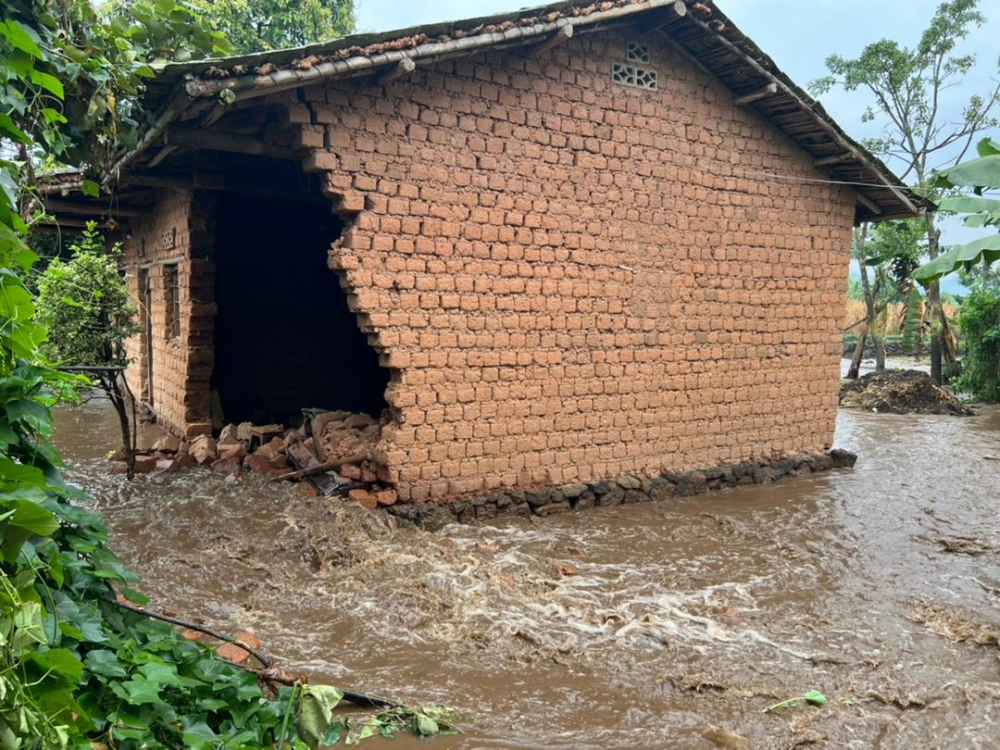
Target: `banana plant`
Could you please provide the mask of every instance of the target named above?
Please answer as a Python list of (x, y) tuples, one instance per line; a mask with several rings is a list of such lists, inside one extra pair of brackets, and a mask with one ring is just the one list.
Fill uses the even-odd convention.
[[(971, 228), (1000, 227), (1000, 199), (989, 195), (990, 191), (1000, 190), (1000, 141), (985, 138), (978, 146), (979, 158), (959, 164), (938, 174), (935, 186), (943, 189), (972, 188), (972, 194), (958, 195), (943, 199), (939, 205), (939, 210), (965, 214), (964, 224)], [(980, 263), (991, 264), (1000, 259), (1000, 231), (983, 237), (952, 249), (916, 269), (912, 277), (924, 287), (961, 268), (968, 270)]]

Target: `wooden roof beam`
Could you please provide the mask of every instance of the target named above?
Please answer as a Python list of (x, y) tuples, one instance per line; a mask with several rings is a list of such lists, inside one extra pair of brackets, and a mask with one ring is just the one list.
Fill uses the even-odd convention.
[(168, 145), (160, 149), (145, 165), (146, 168), (153, 168), (157, 166), (167, 159), (170, 155), (179, 150), (179, 146), (173, 145)]
[(687, 7), (685, 3), (680, 0), (677, 0), (668, 6), (653, 19), (650, 21), (649, 25), (642, 27), (642, 23), (641, 16), (639, 22), (641, 31), (640, 33), (644, 36), (660, 30), (669, 25), (679, 18), (684, 17), (687, 13)]
[(753, 92), (734, 98), (733, 102), (736, 106), (741, 107), (768, 97), (778, 93), (778, 87), (776, 83), (772, 82)]
[[(191, 176), (142, 174), (127, 174), (122, 177), (123, 184), (170, 189), (181, 191), (197, 190), (201, 191), (222, 192), (241, 195), (250, 195), (274, 198), (286, 198), (290, 197), (288, 188), (280, 185), (275, 186), (249, 181), (229, 179), (219, 174), (196, 174)], [(330, 203), (321, 192), (301, 196), (319, 204)]]
[(274, 146), (258, 137), (228, 132), (179, 126), (172, 126), (167, 129), (165, 136), (165, 145), (196, 150), (209, 150), (248, 155), (267, 156), (280, 159), (295, 160), (301, 158), (290, 149)]
[(530, 58), (538, 56), (570, 40), (574, 34), (573, 26), (569, 25), (565, 25), (546, 39), (526, 48), (525, 55)]
[(883, 211), (881, 207), (869, 198), (859, 193), (856, 193), (856, 202), (869, 210), (873, 215), (879, 215), (883, 213)]
[(45, 209), (54, 214), (67, 214), (83, 216), (104, 217), (138, 217), (152, 215), (152, 210), (141, 209), (132, 207), (112, 206), (101, 204), (88, 204), (50, 198), (43, 201)]
[[(86, 219), (81, 217), (67, 218), (62, 219), (53, 217), (38, 217), (38, 219), (32, 223), (32, 230), (37, 228), (43, 231), (52, 231), (85, 229), (90, 222)], [(96, 222), (100, 229), (114, 230), (122, 227), (122, 224), (112, 219), (102, 222)]]
[(853, 154), (845, 152), (840, 154), (815, 159), (813, 163), (815, 167), (822, 167), (835, 165), (845, 163), (854, 160), (856, 158)]
[(417, 66), (415, 61), (409, 57), (405, 57), (376, 76), (374, 80), (377, 85), (383, 86), (387, 84), (409, 75), (415, 71)]
[(122, 185), (179, 190), (199, 189), (204, 190), (225, 190), (225, 182), (223, 177), (215, 175), (199, 175), (191, 178), (166, 175), (132, 174), (125, 174), (121, 180)]

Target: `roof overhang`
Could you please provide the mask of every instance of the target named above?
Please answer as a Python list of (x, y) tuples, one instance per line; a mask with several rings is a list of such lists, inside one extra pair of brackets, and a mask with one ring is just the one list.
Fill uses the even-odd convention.
[(830, 181), (850, 186), (857, 196), (856, 222), (915, 217), (935, 207), (901, 182), (886, 165), (848, 136), (816, 101), (790, 79), (709, 0), (620, 0), (602, 3), (582, 3), (577, 0), (504, 14), (380, 33), (356, 35), (300, 48), (213, 60), (167, 64), (149, 84), (143, 101), (149, 111), (158, 112), (136, 147), (120, 156), (104, 180), (112, 183), (126, 173), (152, 169), (178, 148), (178, 132), (191, 143), (199, 132), (203, 143), (235, 147), (238, 141), (212, 132), (213, 125), (239, 102), (332, 80), (368, 76), (375, 86), (407, 75), (418, 67), (482, 52), (519, 48), (526, 54), (542, 52), (575, 36), (619, 26), (635, 26), (637, 33), (658, 35), (730, 89), (737, 105), (752, 108), (801, 147)]

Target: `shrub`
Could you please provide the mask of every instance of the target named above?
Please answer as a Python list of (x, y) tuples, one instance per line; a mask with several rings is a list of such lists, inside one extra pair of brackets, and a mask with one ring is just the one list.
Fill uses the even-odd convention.
[(986, 287), (977, 287), (969, 296), (963, 305), (960, 323), (966, 342), (967, 354), (963, 361), (963, 373), (958, 386), (970, 392), (977, 398), (987, 402), (1000, 402), (1000, 290)]

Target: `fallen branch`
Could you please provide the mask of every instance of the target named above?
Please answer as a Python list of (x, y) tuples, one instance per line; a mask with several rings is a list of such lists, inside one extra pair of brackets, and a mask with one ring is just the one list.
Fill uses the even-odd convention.
[(336, 471), (342, 468), (344, 465), (360, 463), (368, 458), (367, 454), (357, 453), (345, 458), (341, 458), (321, 463), (281, 475), (274, 478), (272, 482), (297, 480), (305, 478), (330, 471)]
[(237, 639), (209, 628), (205, 626), (185, 621), (162, 614), (156, 613), (130, 605), (120, 601), (106, 600), (120, 608), (177, 626), (200, 632), (222, 641), (236, 646), (246, 651), (261, 663), (265, 669), (273, 667), (271, 661), (267, 656)]
[[(276, 665), (263, 653), (249, 646), (238, 639), (202, 625), (146, 610), (115, 600), (108, 599), (107, 602), (115, 605), (122, 609), (157, 620), (205, 634), (224, 642), (232, 644), (248, 652), (263, 665), (262, 669), (230, 662), (234, 666), (271, 682), (289, 686), (308, 681), (300, 677), (293, 677)], [(338, 688), (344, 699), (358, 706), (368, 708), (403, 708), (404, 705), (386, 698), (349, 691)]]

